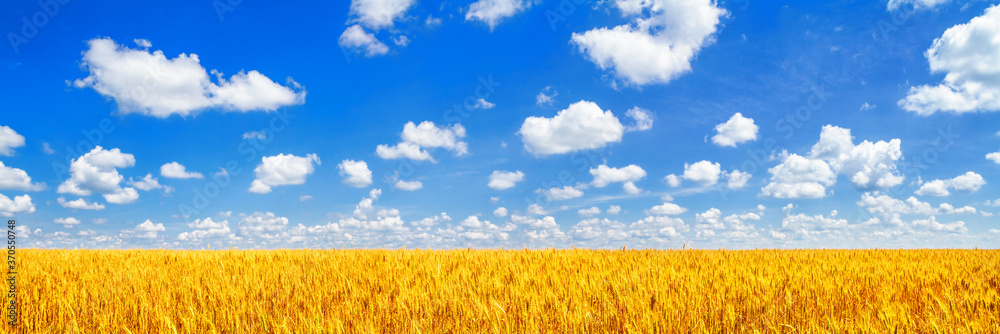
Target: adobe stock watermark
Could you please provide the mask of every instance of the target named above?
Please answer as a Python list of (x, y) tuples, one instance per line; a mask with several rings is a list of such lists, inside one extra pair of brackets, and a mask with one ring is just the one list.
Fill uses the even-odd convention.
[(29, 16), (21, 16), (22, 23), (20, 32), (8, 32), (7, 37), (9, 43), (15, 54), (21, 52), (21, 47), (27, 44), (39, 34), (42, 28), (48, 25), (60, 11), (62, 7), (69, 3), (72, 0), (41, 0), (37, 2), (40, 9)]
[(198, 215), (204, 210), (208, 208), (212, 201), (222, 194), (222, 191), (232, 186), (232, 177), (243, 174), (245, 164), (254, 162), (268, 145), (279, 134), (285, 131), (297, 116), (286, 110), (279, 110), (274, 112), (266, 127), (259, 131), (263, 136), (244, 139), (237, 145), (236, 150), (239, 155), (245, 156), (245, 159), (231, 159), (222, 166), (220, 171), (213, 174), (202, 186), (193, 188), (190, 202), (177, 204), (180, 217), (192, 217)]
[(216, 13), (218, 17), (220, 22), (224, 22), (226, 14), (233, 11), (242, 4), (243, 0), (215, 0), (212, 2), (212, 6)]

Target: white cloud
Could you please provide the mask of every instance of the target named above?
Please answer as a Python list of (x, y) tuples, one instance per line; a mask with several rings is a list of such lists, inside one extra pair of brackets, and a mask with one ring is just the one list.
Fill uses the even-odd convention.
[(67, 201), (62, 197), (56, 199), (60, 205), (65, 208), (85, 210), (101, 210), (105, 209), (105, 205), (96, 202), (92, 203), (88, 203), (85, 199), (81, 198), (71, 201)]
[(638, 107), (633, 107), (626, 112), (626, 116), (632, 118), (636, 123), (625, 128), (626, 132), (637, 131), (645, 131), (651, 129), (653, 124), (653, 114), (648, 110)]
[(680, 237), (682, 232), (686, 231), (687, 227), (680, 218), (674, 218), (663, 216), (650, 216), (629, 225), (629, 235), (633, 237), (642, 239), (651, 238), (659, 239), (668, 238), (668, 239)]
[(256, 212), (248, 216), (243, 217), (238, 224), (238, 232), (240, 236), (255, 238), (270, 239), (276, 238), (284, 234), (285, 230), (288, 225), (288, 219), (284, 217), (280, 217), (270, 212)]
[(595, 206), (589, 208), (581, 209), (577, 212), (580, 216), (587, 217), (591, 217), (599, 214), (603, 211), (599, 208)]
[(249, 192), (261, 194), (270, 193), (272, 186), (296, 185), (300, 185), (305, 183), (307, 176), (313, 173), (315, 169), (314, 162), (316, 166), (321, 164), (320, 160), (316, 154), (309, 154), (304, 157), (300, 157), (289, 154), (281, 154), (274, 156), (266, 156), (262, 158), (262, 162), (254, 171), (257, 178), (252, 182)]
[(178, 235), (178, 239), (186, 241), (197, 241), (207, 239), (229, 239), (234, 240), (239, 238), (233, 234), (229, 226), (229, 223), (226, 219), (220, 222), (216, 222), (209, 218), (197, 219), (193, 222), (186, 225), (194, 230), (191, 231), (183, 232)]
[(162, 51), (137, 50), (122, 46), (108, 38), (99, 38), (88, 41), (89, 49), (83, 53), (83, 66), (89, 73), (88, 77), (74, 81), (73, 85), (78, 88), (90, 87), (102, 95), (114, 99), (121, 113), (135, 113), (162, 118), (174, 115), (186, 116), (210, 108), (226, 111), (238, 111), (243, 112), (261, 110), (271, 111), (282, 107), (304, 103), (306, 93), (298, 84), (289, 79), (291, 88), (280, 85), (256, 71), (240, 72), (226, 79), (215, 70), (211, 71), (216, 77), (217, 83), (212, 81), (196, 54), (181, 54), (173, 59), (167, 59)]
[(646, 214), (654, 216), (671, 215), (678, 215), (688, 211), (687, 209), (673, 203), (663, 203), (663, 204), (655, 206), (648, 210), (646, 210)]
[(400, 180), (395, 183), (394, 187), (401, 190), (408, 191), (414, 191), (422, 188), (423, 186), (422, 182), (418, 181), (404, 181)]
[(491, 109), (495, 107), (494, 103), (489, 102), (482, 98), (478, 98), (472, 106), (473, 109)]
[(616, 205), (611, 205), (606, 211), (608, 214), (615, 215), (619, 214), (622, 210), (620, 206)]
[(354, 50), (365, 55), (367, 57), (372, 57), (384, 55), (389, 52), (389, 47), (377, 39), (374, 34), (367, 32), (359, 25), (354, 25), (347, 28), (341, 35), (338, 40), (338, 45), (346, 49)]
[(165, 226), (161, 223), (154, 223), (148, 219), (142, 223), (138, 224), (134, 229), (121, 230), (121, 237), (132, 237), (148, 239), (154, 239), (158, 237), (158, 233), (165, 231)]
[(201, 179), (204, 177), (203, 174), (195, 172), (190, 172), (186, 171), (186, 167), (176, 162), (171, 162), (161, 166), (160, 171), (161, 176), (168, 178), (174, 178), (183, 179), (196, 178)]
[(134, 188), (122, 188), (120, 184), (124, 178), (118, 173), (117, 168), (132, 167), (135, 163), (134, 155), (122, 153), (119, 149), (104, 150), (101, 146), (97, 146), (91, 151), (78, 158), (71, 161), (70, 170), (70, 178), (63, 182), (57, 189), (57, 193), (81, 196), (89, 196), (95, 193), (101, 194), (109, 203), (120, 204), (125, 204), (133, 202), (139, 197)]
[(108, 203), (117, 204), (127, 204), (135, 202), (139, 197), (138, 191), (131, 187), (126, 188), (122, 188), (117, 191), (113, 193), (104, 194), (103, 196)]
[(927, 219), (913, 221), (912, 224), (916, 227), (923, 227), (936, 232), (963, 233), (968, 231), (963, 221), (958, 221), (951, 223), (940, 223), (937, 221), (935, 216), (931, 216)]
[(635, 182), (625, 182), (622, 187), (624, 192), (628, 194), (638, 194), (642, 192), (642, 189), (638, 188), (634, 183)]
[(351, 17), (348, 23), (358, 23), (371, 29), (377, 30), (394, 27), (394, 20), (402, 18), (410, 7), (417, 3), (415, 0), (352, 0), (349, 13)]
[(73, 217), (69, 217), (65, 218), (57, 218), (53, 221), (57, 224), (63, 225), (63, 227), (68, 228), (72, 228), (74, 224), (75, 225), (78, 225), (82, 222), (77, 219)]
[(680, 186), (682, 181), (681, 182), (681, 178), (674, 174), (671, 174), (664, 177), (664, 181), (671, 187), (675, 188)]
[(872, 214), (876, 214), (889, 221), (899, 221), (899, 215), (907, 215), (911, 214), (924, 215), (968, 214), (974, 214), (978, 211), (971, 206), (967, 206), (956, 208), (952, 205), (947, 203), (942, 203), (936, 208), (926, 202), (922, 202), (914, 197), (910, 197), (904, 201), (884, 195), (875, 196), (866, 192), (862, 196), (857, 205)]
[(499, 207), (493, 212), (494, 216), (499, 217), (506, 217), (508, 214), (508, 210), (504, 207)]
[(990, 160), (997, 164), (1000, 164), (1000, 152), (994, 152), (986, 155), (986, 159)]
[(722, 146), (736, 147), (737, 144), (756, 140), (758, 137), (758, 132), (759, 128), (751, 118), (743, 117), (741, 113), (735, 113), (726, 123), (718, 124), (715, 128), (716, 134), (712, 137), (712, 141), (717, 145)]
[(967, 23), (954, 26), (945, 31), (943, 35), (934, 41), (930, 49), (925, 52), (929, 62), (931, 73), (945, 73), (945, 77), (939, 85), (933, 86), (926, 85), (911, 87), (906, 98), (898, 101), (899, 107), (923, 115), (930, 115), (939, 112), (967, 113), (974, 112), (1000, 111), (1000, 80), (995, 79), (1000, 75), (1000, 23), (1000, 6), (994, 5), (986, 10), (985, 14), (974, 18)]
[(809, 216), (805, 214), (792, 214), (793, 205), (790, 204), (783, 209), (785, 216), (782, 221), (782, 229), (808, 235), (809, 231), (824, 230), (834, 230), (848, 228), (848, 222), (844, 219), (837, 219), (838, 211), (834, 210), (827, 216), (819, 215)]
[(25, 138), (9, 127), (7, 126), (0, 126), (0, 155), (5, 156), (12, 156), (14, 153), (14, 148), (25, 146)]
[(460, 124), (455, 124), (450, 127), (446, 126), (439, 127), (429, 121), (425, 121), (417, 125), (412, 122), (407, 122), (401, 135), (401, 142), (394, 146), (378, 145), (376, 151), (377, 155), (384, 159), (399, 159), (404, 158), (414, 160), (423, 160), (436, 162), (426, 149), (431, 148), (444, 148), (453, 152), (458, 156), (468, 154), (468, 144), (462, 140), (466, 135), (466, 129)]
[(597, 104), (587, 101), (580, 101), (559, 112), (552, 118), (538, 117), (534, 116), (526, 118), (518, 133), (521, 137), (527, 150), (536, 155), (544, 155), (559, 154), (588, 149), (595, 149), (620, 141), (625, 129), (618, 119), (609, 111), (603, 111)]
[(971, 171), (964, 174), (948, 180), (934, 180), (924, 183), (915, 193), (922, 196), (948, 196), (951, 194), (949, 189), (953, 189), (966, 192), (977, 192), (986, 182), (982, 176)]
[(889, 0), (887, 7), (887, 11), (896, 11), (908, 6), (912, 6), (913, 10), (921, 10), (932, 9), (937, 6), (946, 3), (951, 0)]
[(495, 190), (503, 190), (511, 188), (515, 186), (517, 182), (523, 181), (525, 175), (520, 171), (508, 172), (510, 171), (501, 171), (497, 170), (492, 172), (489, 177), (490, 180), (487, 186)]
[(465, 16), (465, 21), (479, 21), (487, 24), (492, 31), (503, 19), (511, 17), (517, 13), (528, 9), (532, 4), (530, 0), (479, 0), (471, 4)]
[(772, 174), (771, 182), (763, 188), (760, 195), (777, 198), (821, 198), (826, 196), (826, 187), (831, 186), (836, 183), (836, 175), (831, 168), (824, 160), (810, 159), (794, 154), (785, 157), (780, 164), (768, 170)]
[(547, 198), (551, 201), (556, 201), (565, 200), (582, 197), (584, 194), (581, 189), (586, 189), (581, 186), (573, 187), (575, 186), (565, 186), (563, 187), (555, 187), (547, 189), (540, 189), (536, 190), (536, 193), (541, 193), (545, 194)]
[(242, 139), (246, 140), (250, 139), (263, 140), (267, 139), (267, 137), (266, 132), (258, 131), (249, 131), (251, 132), (246, 132), (242, 135)]
[(722, 172), (720, 163), (715, 163), (705, 160), (691, 164), (685, 164), (685, 169), (683, 175), (684, 179), (698, 183), (703, 186), (710, 186), (716, 184), (720, 178)]
[(850, 130), (829, 125), (825, 125), (822, 130), (819, 141), (813, 146), (808, 157), (804, 157), (794, 154), (783, 153), (782, 163), (768, 171), (772, 174), (771, 182), (762, 189), (761, 195), (778, 198), (821, 198), (827, 195), (826, 188), (835, 184), (838, 174), (847, 176), (856, 188), (864, 190), (875, 189), (885, 189), (901, 184), (905, 178), (898, 173), (896, 163), (902, 156), (899, 139), (893, 139), (889, 142), (881, 141), (874, 143), (866, 141), (854, 146)]
[(299, 201), (302, 202), (308, 201), (314, 199), (314, 196), (308, 195), (303, 195), (299, 197)]
[(47, 142), (43, 142), (42, 144), (43, 148), (43, 152), (47, 154), (54, 154), (55, 152), (55, 150), (51, 148), (51, 145)]
[(634, 164), (619, 168), (610, 168), (607, 166), (602, 164), (595, 168), (591, 168), (589, 171), (594, 178), (592, 184), (596, 187), (601, 188), (606, 186), (611, 183), (629, 183), (641, 180), (646, 176), (646, 172), (640, 167)]
[(541, 106), (547, 106), (551, 105), (555, 102), (555, 98), (558, 94), (558, 92), (554, 90), (552, 86), (548, 86), (541, 90), (536, 97), (536, 105)]
[(0, 189), (5, 190), (39, 191), (45, 189), (46, 185), (43, 183), (32, 183), (32, 180), (25, 170), (6, 166), (0, 160)]
[(751, 177), (752, 176), (748, 173), (736, 170), (726, 173), (727, 181), (727, 186), (731, 189), (739, 189), (744, 188)]
[(529, 214), (536, 215), (544, 215), (549, 213), (542, 207), (536, 203), (537, 204), (532, 204), (528, 207), (527, 211)]
[(691, 70), (691, 61), (702, 47), (712, 42), (721, 18), (729, 14), (710, 0), (685, 1), (681, 0), (618, 0), (614, 2), (623, 15), (632, 19), (632, 23), (611, 28), (596, 28), (583, 33), (573, 33), (571, 40), (589, 60), (605, 70), (611, 69), (618, 78), (639, 86), (652, 83), (666, 83)]
[(131, 177), (128, 184), (136, 188), (141, 190), (148, 191), (154, 189), (160, 189), (164, 188), (152, 174), (148, 173), (146, 176), (137, 180)]
[(433, 216), (425, 218), (419, 221), (411, 222), (412, 225), (420, 227), (430, 227), (438, 225), (443, 222), (451, 221), (453, 219), (446, 213), (443, 212), (438, 215)]
[(338, 166), (339, 172), (343, 178), (342, 182), (350, 186), (360, 188), (366, 187), (372, 184), (372, 173), (365, 161), (356, 161), (348, 159), (344, 159)]

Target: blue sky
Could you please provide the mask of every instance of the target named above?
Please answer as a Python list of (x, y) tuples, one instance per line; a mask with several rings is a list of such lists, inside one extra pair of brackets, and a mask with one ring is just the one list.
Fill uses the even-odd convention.
[(0, 21), (7, 43), (0, 50), (0, 93), (5, 103), (0, 124), (0, 214), (17, 219), (19, 237), (32, 247), (131, 248), (552, 247), (706, 248), (895, 247), (994, 247), (1000, 239), (998, 180), (1000, 161), (1000, 9), (990, 2), (934, 0), (812, 3), (621, 0), (604, 2), (489, 0), (438, 3), (397, 0), (278, 4), (232, 1), (178, 1), (167, 4), (55, 1), (4, 5)]

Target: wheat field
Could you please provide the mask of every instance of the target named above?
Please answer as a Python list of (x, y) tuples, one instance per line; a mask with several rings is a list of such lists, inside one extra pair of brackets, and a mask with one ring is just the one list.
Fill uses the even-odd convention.
[(275, 250), (271, 251), (63, 250), (19, 249), (17, 304), (20, 312), (16, 326), (2, 325), (8, 333), (585, 333), (618, 332), (643, 333), (729, 333), (736, 332), (807, 333), (885, 332), (902, 333), (1000, 333), (1000, 250), (612, 250)]

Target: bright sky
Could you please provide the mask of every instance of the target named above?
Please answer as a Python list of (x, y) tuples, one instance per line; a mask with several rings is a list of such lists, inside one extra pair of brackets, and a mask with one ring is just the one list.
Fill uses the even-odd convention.
[(5, 102), (0, 120), (0, 215), (16, 219), (19, 242), (31, 247), (154, 248), (530, 247), (657, 248), (747, 248), (996, 247), (1000, 242), (1000, 98), (1000, 6), (981, 1), (901, 0), (866, 2), (798, 2), (671, 0), (558, 1), (486, 0), (439, 3), (410, 0), (358, 0), (315, 3), (242, 1), (92, 2), (47, 0), (3, 3), (0, 26), (8, 42), (0, 48), (0, 98)]

